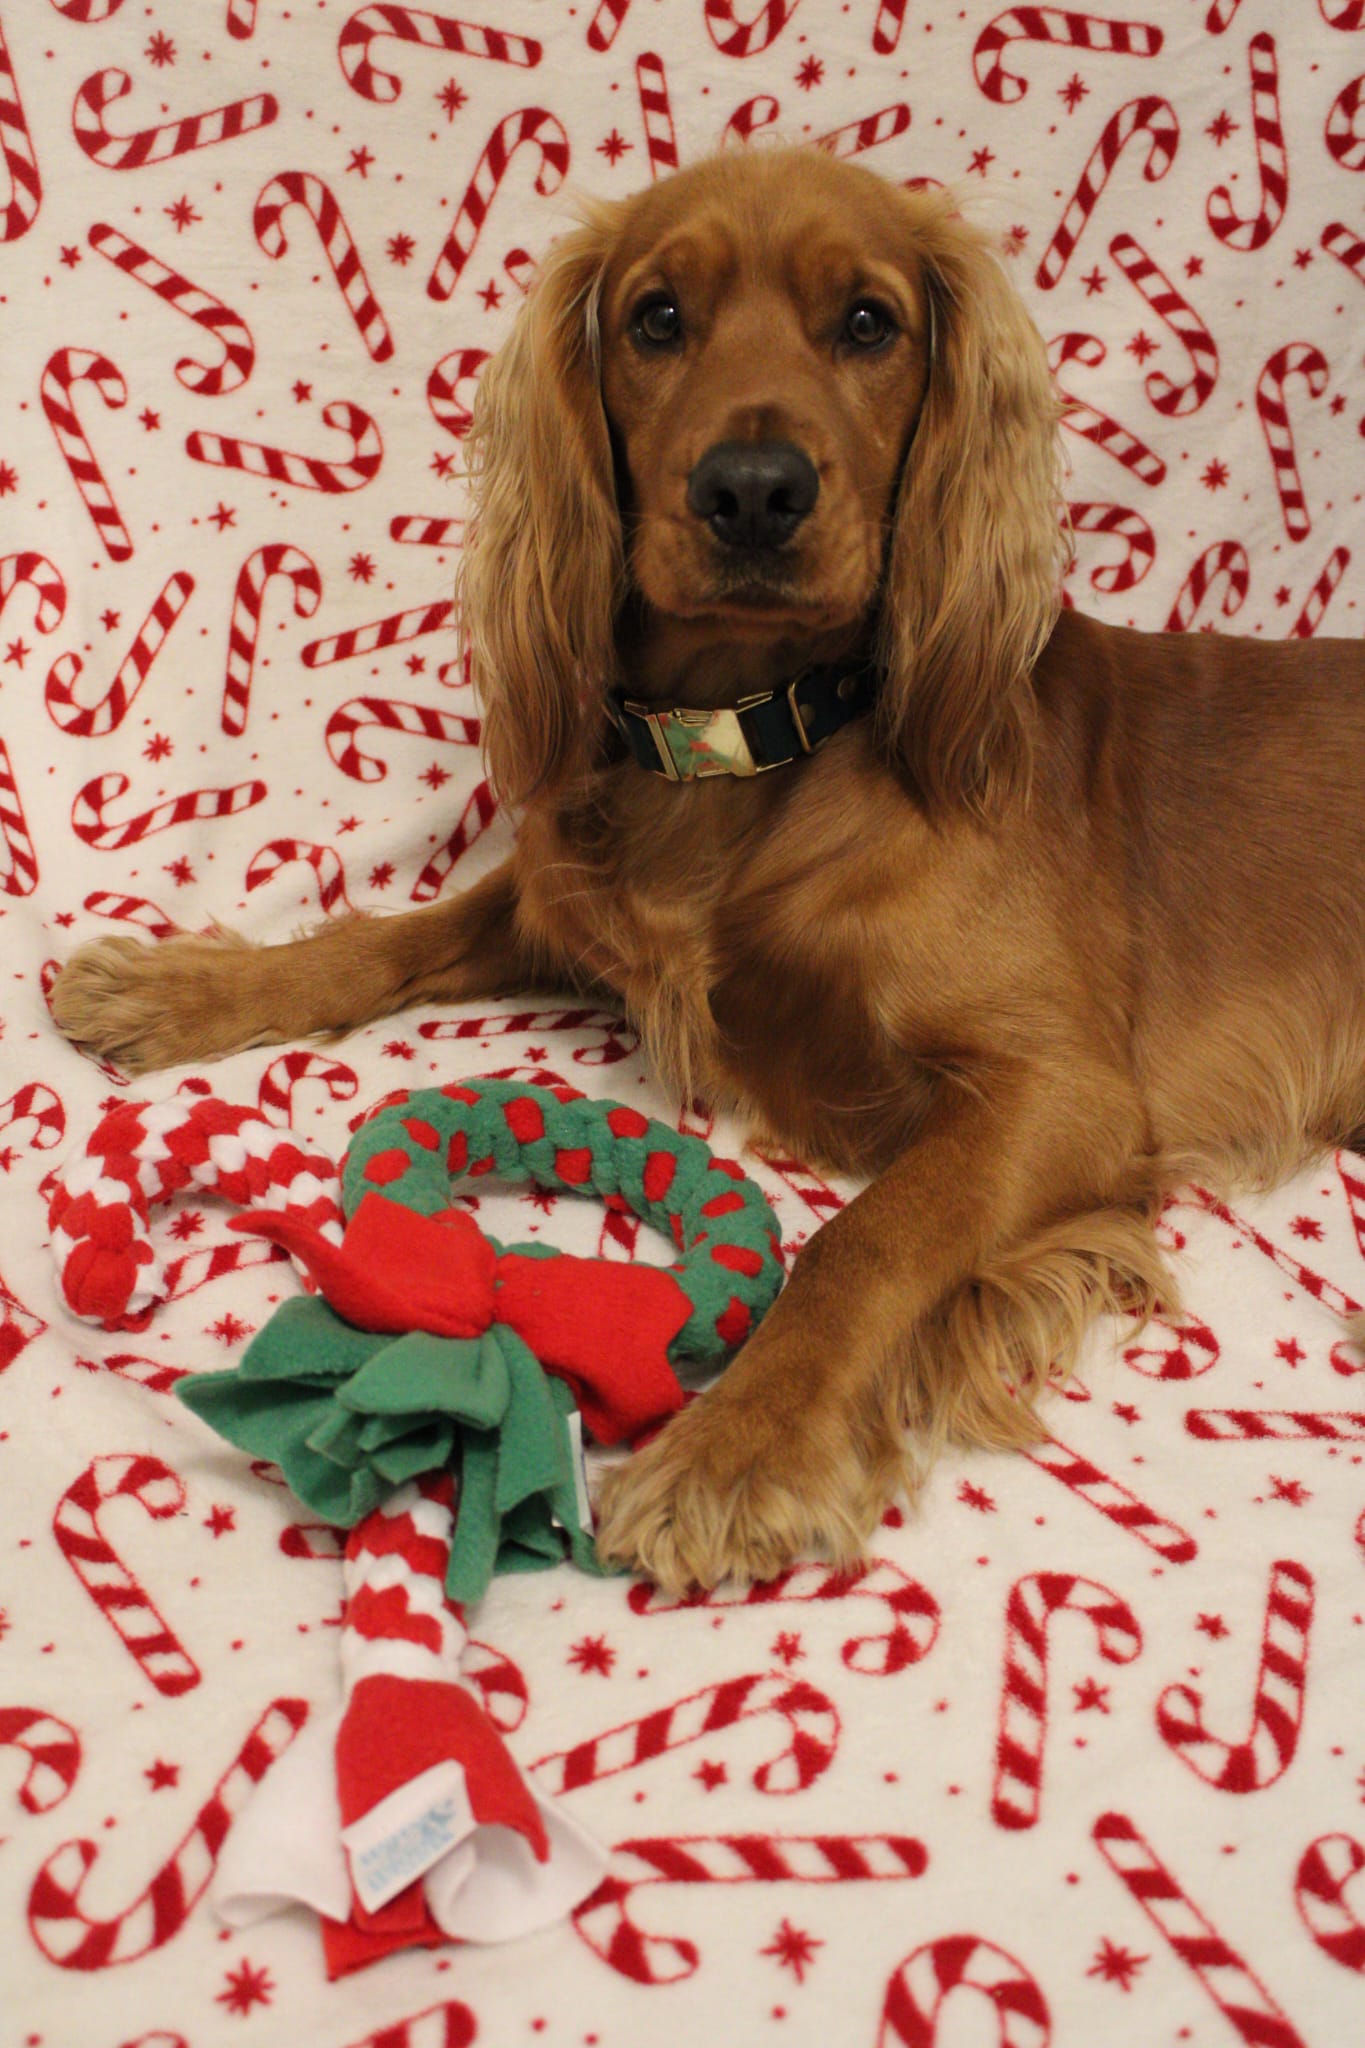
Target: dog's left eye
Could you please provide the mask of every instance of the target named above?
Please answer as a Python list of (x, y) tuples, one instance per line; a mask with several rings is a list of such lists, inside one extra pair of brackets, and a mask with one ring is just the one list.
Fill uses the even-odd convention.
[(861, 350), (873, 350), (885, 344), (895, 332), (895, 325), (889, 313), (877, 301), (861, 298), (849, 309), (840, 338)]
[(647, 347), (660, 348), (667, 347), (679, 338), (681, 331), (680, 313), (676, 303), (666, 295), (656, 294), (638, 306), (631, 320), (631, 332), (636, 342)]

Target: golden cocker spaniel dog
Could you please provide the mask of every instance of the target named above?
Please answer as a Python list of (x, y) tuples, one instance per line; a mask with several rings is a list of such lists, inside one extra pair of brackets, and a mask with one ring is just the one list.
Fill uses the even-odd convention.
[(1143, 1311), (1174, 1298), (1151, 1229), (1161, 1191), (1187, 1174), (1267, 1181), (1365, 1127), (1365, 646), (1344, 641), (1281, 645), (1110, 630), (1059, 606), (1058, 407), (1038, 334), (985, 243), (939, 194), (913, 194), (812, 150), (725, 155), (591, 214), (549, 254), (509, 341), (481, 379), (472, 442), (476, 506), (461, 573), (461, 605), (496, 787), (521, 818), (511, 857), (468, 892), (411, 915), (352, 918), (288, 946), (254, 949), (229, 936), (87, 945), (60, 975), (52, 1008), (64, 1032), (134, 1069), (360, 1025), (400, 1006), (567, 985), (626, 1007), (661, 1074), (793, 1150), (871, 1181), (804, 1249), (776, 1306), (716, 1386), (608, 1479), (599, 1545), (670, 1589), (773, 1574), (808, 1544), (852, 1558), (915, 1454), (946, 1438), (1004, 1446), (1035, 1430), (1031, 1400), (1102, 1308)]

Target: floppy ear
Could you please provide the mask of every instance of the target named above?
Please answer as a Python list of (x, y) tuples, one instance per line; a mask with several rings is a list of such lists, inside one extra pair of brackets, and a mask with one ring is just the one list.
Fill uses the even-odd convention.
[(952, 216), (949, 196), (926, 195), (914, 200), (913, 236), (932, 313), (932, 356), (921, 414), (905, 461), (887, 563), (878, 648), (886, 678), (878, 713), (883, 741), (905, 765), (932, 810), (965, 805), (994, 816), (1029, 787), (1034, 702), (1029, 674), (1056, 620), (1066, 549), (1059, 524), (1057, 429), (1060, 413), (1041, 338), (982, 234)]
[(613, 621), (623, 577), (623, 547), (607, 425), (599, 390), (597, 295), (613, 236), (610, 210), (602, 209), (555, 245), (538, 270), (529, 297), (506, 344), (487, 366), (477, 387), (469, 442), (473, 513), (462, 554), (457, 597), (473, 675), (485, 709), (484, 746), (494, 784), (503, 798), (516, 803), (571, 772), (595, 723), (586, 715), (614, 677)]

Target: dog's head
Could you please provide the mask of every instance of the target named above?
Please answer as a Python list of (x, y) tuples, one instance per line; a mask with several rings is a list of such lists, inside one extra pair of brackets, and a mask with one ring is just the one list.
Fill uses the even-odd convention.
[(1028, 779), (1031, 668), (1055, 619), (1062, 552), (1056, 493), (1056, 405), (1039, 336), (987, 245), (941, 194), (911, 193), (815, 150), (761, 150), (710, 159), (622, 203), (598, 207), (546, 257), (511, 338), (480, 380), (471, 443), (476, 508), (461, 573), (464, 624), (487, 714), (486, 740), (496, 784), (514, 802), (572, 772), (602, 728), (605, 688), (621, 680), (617, 632), (624, 610), (689, 624), (694, 638), (796, 644), (866, 625), (885, 673), (876, 708), (878, 734), (929, 804), (995, 808)]

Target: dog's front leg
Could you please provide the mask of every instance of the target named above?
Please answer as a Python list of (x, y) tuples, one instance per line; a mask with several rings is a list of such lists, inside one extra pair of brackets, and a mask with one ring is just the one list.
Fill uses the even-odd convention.
[(106, 937), (80, 948), (57, 977), (52, 996), (53, 1017), (64, 1034), (133, 1072), (219, 1057), (246, 1047), (350, 1030), (418, 1002), (467, 1000), (525, 987), (533, 978), (533, 963), (516, 930), (516, 878), (510, 859), (469, 890), (424, 910), (401, 915), (349, 916), (286, 945), (260, 947), (221, 930), (208, 936), (177, 935), (150, 947), (126, 937)]
[(609, 1475), (603, 1489), (598, 1539), (603, 1558), (637, 1567), (673, 1595), (726, 1578), (769, 1579), (811, 1545), (843, 1563), (857, 1557), (904, 1469), (902, 1419), (908, 1412), (934, 1423), (935, 1392), (908, 1385), (914, 1325), (971, 1276), (989, 1254), (1092, 1194), (1078, 1145), (1069, 1163), (1055, 1097), (1030, 1075), (994, 1075), (975, 1094), (946, 1085), (911, 1149), (810, 1240), (768, 1317), (713, 1388), (672, 1421), (655, 1441)]

